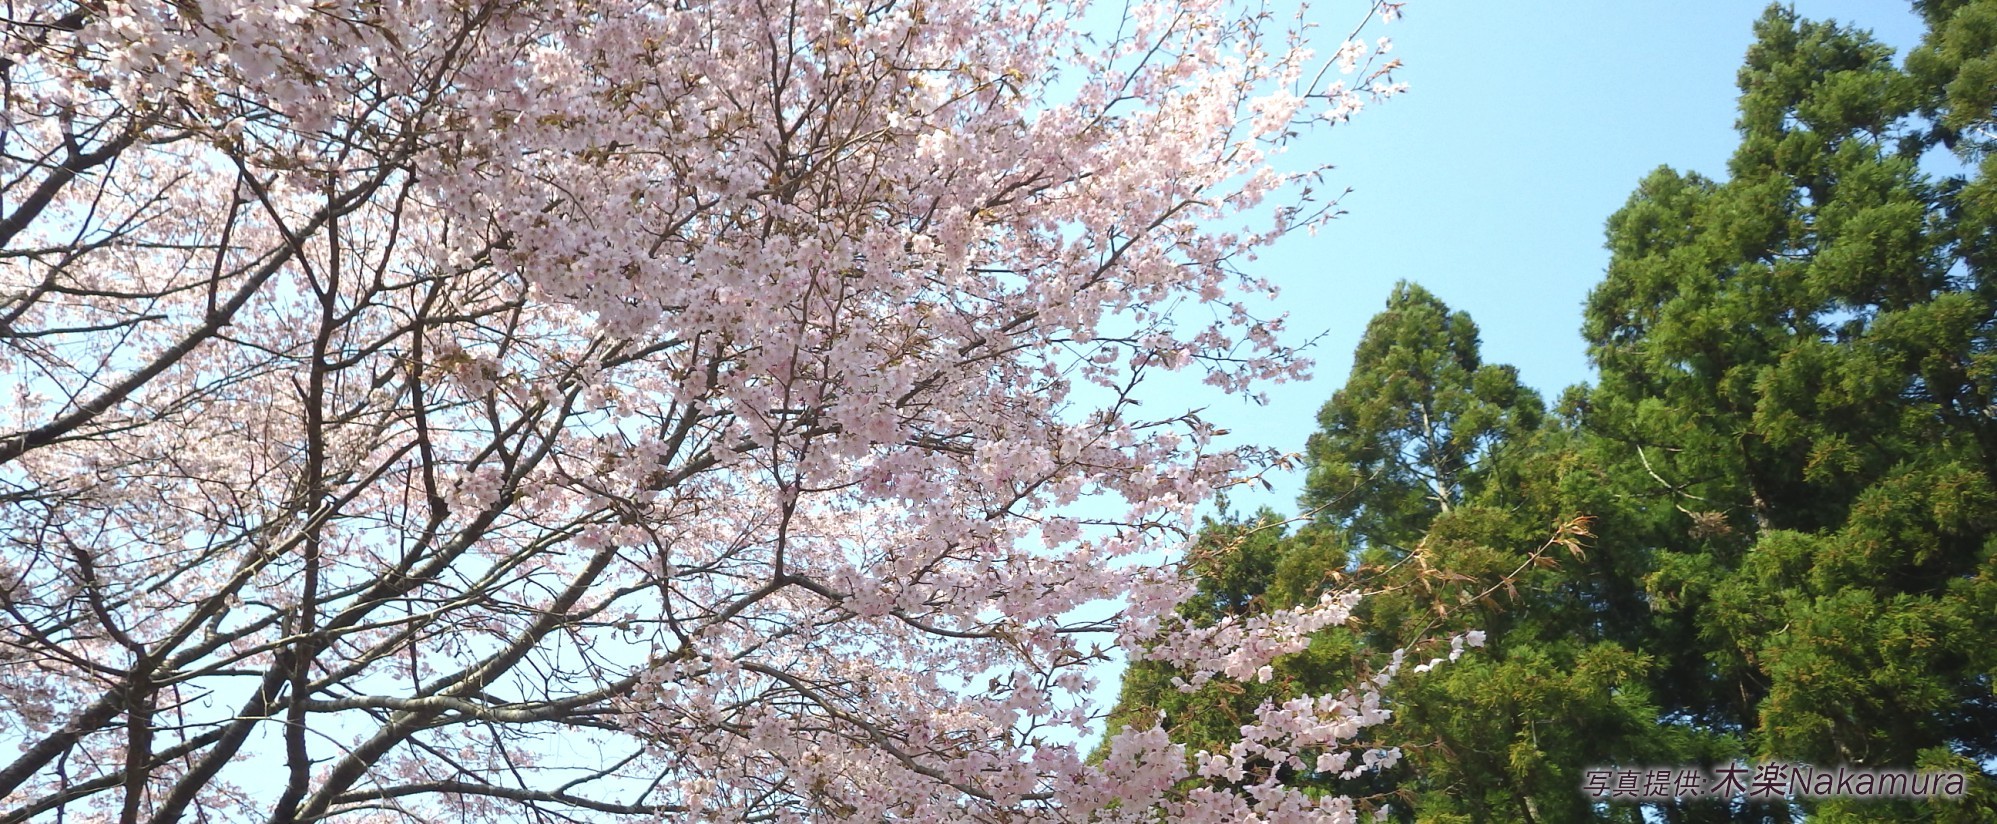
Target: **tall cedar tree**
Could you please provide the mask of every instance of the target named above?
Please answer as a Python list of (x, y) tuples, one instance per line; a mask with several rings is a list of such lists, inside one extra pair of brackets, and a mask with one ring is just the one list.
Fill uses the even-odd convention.
[[(1660, 168), (1609, 222), (1610, 268), (1588, 303), (1584, 332), (1601, 379), (1592, 391), (1573, 395), (1609, 469), (1633, 491), (1617, 529), (1646, 541), (1654, 553), (1646, 590), (1657, 619), (1658, 695), (1669, 699), (1667, 720), (1729, 735), (1747, 757), (1872, 767), (1978, 769), (1997, 760), (1997, 645), (1997, 350), (1993, 349), (1992, 227), (1997, 224), (1997, 185), (1991, 181), (1989, 71), (1997, 33), (1997, 2), (1922, 4), (1931, 32), (1902, 71), (1888, 49), (1849, 27), (1800, 20), (1779, 6), (1764, 14), (1740, 77), (1740, 143), (1724, 183)], [(1970, 803), (1836, 801), (1801, 805), (1813, 821), (1993, 821), (1990, 782), (1980, 777)], [(1665, 808), (1667, 820), (1755, 819), (1770, 813), (1705, 803)], [(1937, 143), (1955, 148), (1964, 172), (1924, 174), (1917, 161)]]
[(1340, 523), (1364, 546), (1404, 552), (1413, 547), (1432, 519), (1461, 503), (1478, 480), (1481, 461), (1498, 442), (1537, 425), (1542, 410), (1538, 398), (1519, 384), (1513, 367), (1481, 364), (1476, 326), (1465, 312), (1451, 312), (1439, 299), (1418, 285), (1402, 282), (1395, 287), (1384, 311), (1372, 318), (1355, 352), (1353, 370), (1345, 385), (1319, 412), (1320, 431), (1310, 437), (1307, 447), (1310, 468), (1303, 503), (1325, 520)]

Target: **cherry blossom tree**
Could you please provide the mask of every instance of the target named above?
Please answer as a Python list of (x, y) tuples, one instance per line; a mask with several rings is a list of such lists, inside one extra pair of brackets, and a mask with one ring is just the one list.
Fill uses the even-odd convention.
[[(1199, 415), (1138, 409), (1146, 376), (1189, 369), (1230, 393), (1299, 374), (1304, 365), (1237, 296), (1270, 291), (1242, 268), (1258, 249), (1328, 213), (1308, 191), (1323, 169), (1278, 170), (1273, 158), (1311, 123), (1341, 120), (1394, 87), (1383, 49), (1353, 37), (1320, 62), (1294, 24), (1208, 0), (1092, 9), (1067, 2), (518, 0), (17, 0), (6, 5), (0, 95), (0, 678), (0, 821), (883, 820), (1346, 821), (1364, 804), (1283, 789), (1275, 772), (1392, 761), (1352, 741), (1381, 717), (1377, 678), (1346, 694), (1267, 707), (1230, 751), (1186, 754), (1155, 727), (1121, 732), (1101, 764), (1084, 761), (1092, 674), (1116, 644), (1219, 678), (1247, 679), (1351, 608), (1347, 595), (1242, 625), (1186, 628), (1173, 616), (1186, 587), (1174, 569), (1140, 562), (1181, 541), (1191, 508), (1267, 456), (1228, 446)], [(1121, 502), (1116, 516), (1080, 518), (1081, 500)], [(1196, 770), (1211, 786), (1175, 792)]]

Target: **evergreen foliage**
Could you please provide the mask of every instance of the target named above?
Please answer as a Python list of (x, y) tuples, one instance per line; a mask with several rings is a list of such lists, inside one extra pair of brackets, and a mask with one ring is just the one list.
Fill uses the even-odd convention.
[(1390, 651), (1438, 629), (1489, 631), (1490, 649), (1402, 684), (1393, 739), (1421, 742), (1371, 789), (1399, 795), (1403, 820), (1449, 822), (1646, 820), (1636, 806), (1595, 804), (1579, 790), (1588, 765), (1706, 765), (1741, 760), (1968, 771), (1971, 797), (1962, 801), (1675, 802), (1646, 808), (1662, 821), (1997, 821), (1997, 692), (1997, 269), (1997, 1), (1917, 2), (1930, 33), (1902, 64), (1864, 31), (1773, 7), (1761, 18), (1739, 77), (1740, 143), (1723, 180), (1665, 168), (1652, 172), (1607, 223), (1608, 272), (1589, 298), (1582, 331), (1599, 379), (1567, 391), (1551, 415), (1511, 368), (1482, 362), (1475, 323), (1418, 286), (1403, 282), (1368, 326), (1346, 384), (1324, 407), (1308, 445), (1307, 528), (1286, 535), (1274, 513), (1210, 524), (1195, 550), (1208, 610), (1242, 612), (1297, 603), (1355, 575), (1373, 590), (1358, 629), (1341, 629), (1281, 666), (1268, 690), (1178, 695), (1164, 670), (1133, 669), (1122, 706), (1161, 709), (1184, 740), (1211, 740), (1260, 701), (1357, 677), (1357, 653)]

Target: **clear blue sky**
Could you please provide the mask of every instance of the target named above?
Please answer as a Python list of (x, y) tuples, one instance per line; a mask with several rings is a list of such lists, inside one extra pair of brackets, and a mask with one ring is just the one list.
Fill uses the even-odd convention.
[[(1253, 265), (1282, 287), (1294, 342), (1321, 331), (1315, 380), (1272, 388), (1267, 408), (1232, 400), (1216, 401), (1207, 414), (1221, 426), (1286, 451), (1300, 451), (1319, 407), (1342, 384), (1363, 327), (1401, 278), (1417, 281), (1480, 324), (1485, 361), (1516, 365), (1524, 381), (1551, 399), (1566, 385), (1592, 380), (1579, 333), (1582, 303), (1606, 266), (1602, 227), (1647, 172), (1663, 164), (1720, 178), (1735, 144), (1735, 75), (1765, 3), (1740, 0), (1668, 3), (1577, 0), (1526, 3), (1491, 0), (1411, 0), (1401, 20), (1367, 33), (1392, 36), (1410, 93), (1364, 111), (1348, 124), (1318, 132), (1292, 153), (1336, 163), (1330, 182), (1355, 189), (1341, 203), (1348, 213), (1314, 237), (1297, 235)], [(1921, 26), (1907, 4), (1886, 0), (1805, 0), (1794, 4), (1803, 17), (1855, 23), (1903, 52), (1918, 41)], [(1274, 493), (1236, 494), (1237, 510), (1266, 504), (1288, 514), (1301, 487), (1301, 473), (1273, 477)], [(1332, 2), (1316, 14), (1328, 21), (1352, 17), (1350, 2)]]

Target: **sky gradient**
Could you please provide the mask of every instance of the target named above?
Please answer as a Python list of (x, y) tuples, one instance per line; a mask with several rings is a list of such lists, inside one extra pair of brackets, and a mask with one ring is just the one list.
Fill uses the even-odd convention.
[[(1329, 182), (1354, 189), (1340, 203), (1346, 214), (1313, 237), (1298, 233), (1251, 266), (1284, 290), (1277, 307), (1288, 312), (1292, 343), (1324, 333), (1311, 355), (1317, 364), (1313, 381), (1272, 387), (1266, 408), (1235, 399), (1215, 399), (1205, 414), (1218, 425), (1284, 451), (1299, 451), (1315, 424), (1315, 412), (1343, 382), (1360, 335), (1400, 278), (1419, 282), (1480, 325), (1485, 362), (1509, 363), (1551, 403), (1564, 387), (1592, 379), (1579, 333), (1583, 301), (1606, 267), (1603, 223), (1629, 196), (1639, 179), (1662, 164), (1720, 179), (1735, 145), (1735, 76), (1765, 3), (1734, 1), (1675, 4), (1568, 0), (1528, 3), (1467, 0), (1412, 0), (1400, 21), (1368, 27), (1367, 37), (1391, 36), (1409, 93), (1367, 109), (1349, 123), (1315, 133), (1291, 154), (1337, 164)], [(1806, 19), (1832, 18), (1867, 29), (1901, 52), (1919, 41), (1920, 22), (1905, 3), (1821, 0), (1794, 4)], [(1236, 511), (1267, 505), (1289, 514), (1303, 482), (1301, 471), (1269, 476), (1276, 489), (1233, 494)], [(1352, 17), (1350, 3), (1336, 3), (1316, 15)]]

